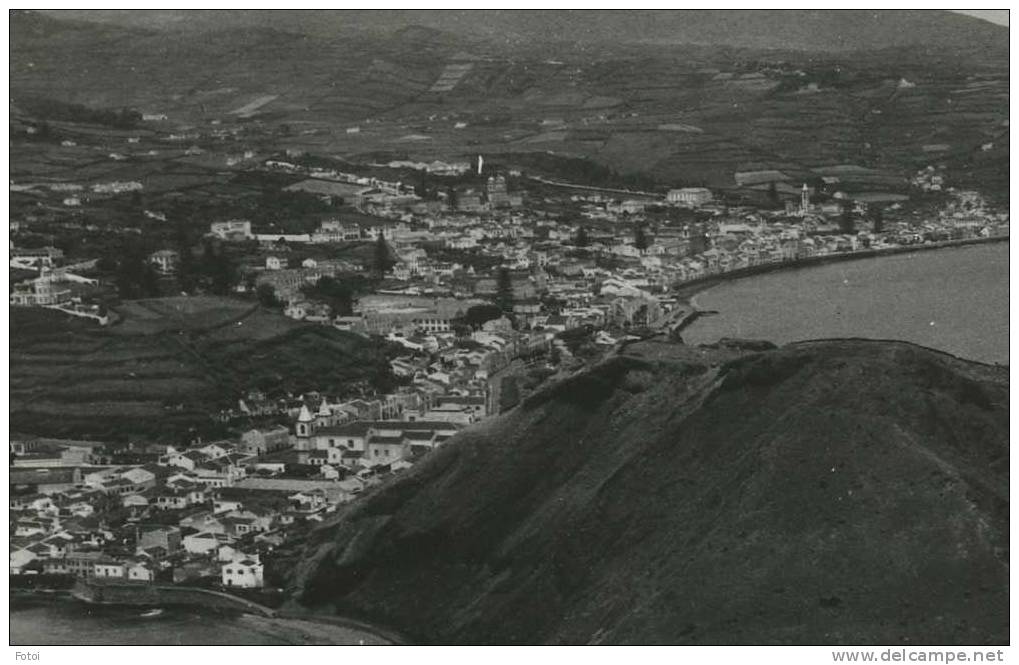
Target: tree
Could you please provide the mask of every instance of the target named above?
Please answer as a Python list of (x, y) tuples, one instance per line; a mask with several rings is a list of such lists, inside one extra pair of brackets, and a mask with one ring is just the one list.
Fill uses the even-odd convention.
[(503, 310), (499, 306), (486, 304), (472, 306), (468, 309), (463, 318), (464, 323), (475, 328), (478, 328), (488, 321), (500, 318), (503, 314)]
[(115, 273), (118, 268), (118, 257), (117, 253), (111, 250), (110, 252), (105, 254), (99, 258), (96, 265), (96, 269), (102, 273), (111, 274)]
[(584, 226), (580, 226), (577, 232), (574, 243), (578, 247), (587, 247), (590, 243), (586, 227)]
[(114, 282), (122, 299), (132, 299), (159, 296), (158, 278), (143, 249), (139, 244), (132, 242), (123, 248), (114, 273)]
[(501, 267), (497, 274), (496, 295), (495, 299), (496, 305), (504, 313), (512, 312), (513, 308), (513, 288), (511, 275), (509, 269), (505, 267)]
[(352, 314), (353, 308), (353, 292), (348, 285), (331, 276), (322, 276), (313, 286), (306, 286), (301, 289), (308, 297), (325, 302), (330, 309), (332, 316), (348, 316)]
[(842, 203), (842, 211), (839, 224), (841, 233), (846, 234), (853, 234), (855, 231), (855, 223), (853, 215), (853, 205), (851, 201), (847, 200)]
[(177, 273), (181, 290), (187, 293), (193, 292), (197, 284), (196, 266), (186, 223), (182, 219), (177, 221), (174, 231), (174, 245), (179, 257)]
[(884, 229), (883, 209), (877, 206), (872, 212), (873, 232), (876, 233), (882, 233)]
[(158, 282), (159, 278), (153, 266), (145, 259), (141, 274), (140, 285), (141, 297), (157, 297), (161, 295)]
[(232, 260), (226, 252), (221, 243), (208, 240), (205, 243), (200, 268), (201, 273), (211, 292), (217, 295), (227, 295), (239, 281), (239, 274)]
[(257, 286), (256, 291), (256, 295), (259, 302), (262, 306), (269, 308), (279, 308), (282, 304), (276, 294), (275, 289), (271, 284), (263, 283)]
[(643, 251), (647, 249), (650, 245), (650, 241), (647, 235), (644, 225), (637, 225), (635, 232), (635, 238), (634, 245), (638, 250)]
[(382, 233), (380, 232), (375, 242), (373, 262), (373, 270), (380, 279), (396, 264), (391, 255), (390, 249)]
[(771, 204), (776, 207), (778, 206), (780, 201), (779, 196), (777, 189), (776, 183), (773, 181), (769, 183), (768, 194), (768, 199)]

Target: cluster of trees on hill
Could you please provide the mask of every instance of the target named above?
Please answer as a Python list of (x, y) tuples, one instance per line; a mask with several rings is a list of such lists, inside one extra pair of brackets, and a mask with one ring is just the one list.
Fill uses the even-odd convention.
[(855, 69), (850, 69), (838, 64), (826, 64), (808, 68), (802, 74), (797, 70), (791, 70), (780, 72), (771, 72), (770, 78), (778, 77), (779, 83), (777, 87), (772, 90), (771, 94), (793, 92), (814, 84), (820, 89), (845, 89), (861, 84), (872, 84), (876, 78), (899, 78), (901, 74), (894, 72), (883, 71), (876, 77), (868, 72)]
[(139, 242), (129, 242), (118, 250), (112, 251), (100, 259), (97, 267), (102, 271), (112, 274), (118, 294), (121, 299), (133, 299), (159, 296), (159, 278), (154, 268), (149, 262), (147, 253)]
[(322, 276), (315, 284), (303, 286), (301, 290), (308, 298), (326, 303), (330, 310), (332, 316), (348, 316), (352, 314), (355, 295), (354, 291), (350, 284), (330, 276)]
[(500, 305), (494, 304), (479, 304), (471, 307), (465, 312), (463, 316), (457, 319), (452, 322), (452, 327), (457, 336), (465, 339), (472, 331), (481, 329), (484, 324), (490, 321), (498, 319), (507, 314)]
[[(270, 187), (263, 189), (257, 199), (252, 199), (252, 204), (244, 215), (256, 225), (275, 223), (281, 219), (295, 220), (283, 226), (289, 232), (310, 232), (317, 228), (319, 221), (314, 215), (334, 212), (334, 206), (317, 195), (301, 191), (289, 191)], [(343, 205), (342, 197), (337, 197), (336, 204)]]
[[(180, 242), (175, 248), (179, 258), (176, 275), (180, 290), (187, 293), (201, 292), (222, 295), (230, 294), (241, 278), (236, 264), (222, 243), (212, 239), (204, 239), (197, 253), (187, 242)], [(121, 245), (109, 248), (99, 261), (97, 267), (102, 272), (111, 276), (120, 299), (131, 299), (157, 297), (161, 296), (160, 277), (150, 260), (150, 249), (137, 239), (130, 239)]]
[(396, 260), (387, 242), (381, 233), (377, 237), (373, 248), (372, 271), (378, 279), (384, 278), (385, 274), (396, 265)]
[(66, 121), (102, 125), (119, 129), (132, 129), (138, 126), (142, 119), (142, 115), (138, 110), (125, 108), (119, 109), (95, 109), (83, 105), (44, 98), (37, 98), (20, 102), (21, 106), (32, 115), (45, 119)]
[(228, 295), (239, 282), (239, 271), (234, 261), (222, 243), (211, 239), (204, 239), (201, 253), (197, 258), (189, 249), (182, 256), (178, 275), (183, 286), (190, 286), (189, 292), (197, 287), (204, 291), (217, 295)]
[[(653, 176), (641, 173), (621, 173), (587, 158), (569, 157), (547, 153), (516, 153), (506, 159), (514, 165), (554, 179), (577, 184), (625, 189), (648, 190), (660, 189), (661, 185)], [(496, 168), (501, 160), (498, 155), (491, 158), (492, 167)], [(486, 165), (490, 162), (486, 155)]]

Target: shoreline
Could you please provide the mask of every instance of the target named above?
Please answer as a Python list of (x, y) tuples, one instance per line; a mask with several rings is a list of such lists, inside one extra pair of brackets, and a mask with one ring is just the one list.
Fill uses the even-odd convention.
[(334, 630), (354, 631), (371, 635), (377, 640), (377, 644), (397, 645), (402, 646), (414, 643), (408, 637), (394, 630), (378, 626), (351, 618), (333, 615), (325, 615), (288, 611), (279, 611), (274, 619), (328, 627)]
[(269, 617), (254, 614), (244, 613), (237, 619), (240, 623), (258, 632), (282, 639), (293, 645), (312, 646), (385, 646), (405, 644), (405, 642), (393, 640), (377, 631), (360, 625), (350, 625), (345, 621), (330, 622), (324, 617), (281, 615)]
[(1009, 242), (1010, 236), (992, 236), (990, 237), (943, 241), (932, 243), (886, 247), (848, 252), (807, 257), (786, 261), (774, 262), (745, 267), (726, 272), (708, 275), (675, 285), (670, 289), (679, 303), (685, 304), (692, 312), (682, 324), (680, 329), (684, 328), (698, 318), (702, 311), (696, 302), (696, 296), (714, 287), (727, 282), (773, 272), (784, 271), (792, 271), (834, 263), (895, 255), (1005, 242)]
[[(284, 611), (278, 611), (270, 615), (233, 608), (217, 607), (200, 603), (186, 604), (173, 603), (164, 608), (190, 609), (234, 620), (245, 629), (293, 645), (377, 646), (404, 645), (411, 643), (407, 638), (391, 630), (379, 628), (363, 622), (341, 617), (325, 616)], [(74, 595), (68, 590), (38, 589), (10, 589), (9, 595), (12, 600), (34, 601), (38, 603), (61, 605), (69, 601), (87, 606), (96, 605), (113, 609), (136, 609), (140, 611), (146, 607), (132, 603), (92, 603)]]
[[(715, 336), (694, 335), (695, 342), (687, 342), (679, 334), (687, 331), (703, 318), (720, 312), (706, 308), (699, 300), (699, 296), (720, 285), (750, 278), (760, 274), (815, 268), (853, 260), (879, 258), (889, 255), (901, 255), (922, 252), (1008, 243), (1010, 236), (994, 236), (985, 238), (977, 238), (916, 245), (888, 247), (862, 251), (812, 257), (795, 261), (778, 262), (712, 275), (685, 283), (676, 289), (677, 302), (682, 313), (667, 330), (684, 343), (707, 344)], [(894, 337), (895, 333), (885, 330), (878, 339), (886, 341), (903, 341), (962, 360), (992, 367), (1009, 367), (1010, 363), (993, 352), (987, 353), (974, 357), (963, 355), (935, 346), (931, 346), (929, 341), (913, 341)], [(834, 336), (824, 332), (806, 338), (801, 336), (784, 343), (776, 342), (777, 346), (843, 339), (873, 339), (869, 337), (854, 336), (854, 331), (842, 331)]]

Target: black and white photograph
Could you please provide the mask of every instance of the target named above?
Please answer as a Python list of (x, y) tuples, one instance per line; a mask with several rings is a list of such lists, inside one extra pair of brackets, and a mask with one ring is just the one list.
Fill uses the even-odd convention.
[[(8, 156), (9, 204), (9, 661), (79, 662), (105, 647), (102, 663), (145, 662), (152, 647), (385, 646), (666, 646), (661, 662), (778, 662), (1006, 663), (1010, 645), (1009, 226), (1009, 9), (482, 8), (9, 9)], [(350, 657), (345, 650), (258, 651), (302, 665)], [(222, 649), (157, 651), (164, 662), (238, 659)], [(585, 650), (577, 657), (638, 659), (649, 651)], [(520, 658), (523, 652), (484, 651), (464, 659)]]

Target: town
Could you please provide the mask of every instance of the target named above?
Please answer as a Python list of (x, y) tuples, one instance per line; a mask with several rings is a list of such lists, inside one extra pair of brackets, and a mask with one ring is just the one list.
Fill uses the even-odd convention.
[[(11, 574), (24, 584), (47, 579), (271, 590), (282, 584), (273, 553), (394, 475), (403, 474), (454, 436), (516, 406), (551, 381), (577, 372), (632, 342), (662, 334), (682, 344), (682, 330), (701, 314), (688, 295), (716, 281), (786, 266), (1009, 237), (1006, 209), (970, 187), (954, 185), (952, 168), (937, 159), (949, 146), (924, 146), (924, 166), (909, 174), (851, 164), (732, 171), (725, 186), (628, 178), (578, 159), (455, 153), (440, 159), (381, 153), (350, 160), (278, 146), (293, 136), (293, 129), (241, 116), (180, 124), (156, 109), (98, 118), (111, 126), (99, 133), (86, 130), (96, 113), (73, 105), (56, 106), (64, 121), (40, 122), (24, 116), (11, 125), (16, 140), (64, 158), (136, 164), (143, 175), (110, 177), (11, 180), (10, 307), (25, 316), (46, 311), (63, 323), (110, 332), (110, 359), (121, 362), (139, 350), (118, 350), (123, 340), (212, 331), (213, 341), (279, 339), (298, 364), (277, 369), (265, 354), (254, 361), (257, 372), (189, 406), (180, 395), (195, 378), (176, 379), (165, 357), (101, 378), (120, 400), (103, 402), (104, 416), (122, 416), (127, 425), (100, 436), (70, 427), (57, 437), (36, 430), (36, 412), (28, 410), (10, 436)], [(357, 373), (358, 356), (342, 373), (286, 335), (315, 329), (382, 358), (382, 369)], [(122, 393), (147, 366), (162, 402), (154, 413)], [(47, 371), (32, 364), (58, 352), (47, 343), (21, 359), (28, 395), (45, 394), (34, 382)], [(338, 128), (345, 140), (405, 127), (367, 123)], [(187, 165), (194, 175), (145, 175), (145, 168), (162, 160)], [(200, 411), (185, 431), (160, 425), (188, 408)], [(136, 433), (141, 413), (158, 414), (152, 436)], [(463, 132), (468, 123), (444, 116), (428, 118)], [(66, 401), (48, 407), (71, 416), (74, 410)], [(299, 390), (287, 378), (297, 368), (303, 373)], [(561, 127), (564, 121), (543, 119), (540, 128)], [(456, 85), (464, 71), (454, 69), (447, 84)], [(337, 128), (304, 130), (313, 137)], [(666, 124), (661, 131), (694, 130)], [(897, 89), (917, 87), (903, 78)]]
[(39, 660), (56, 645), (865, 645), (998, 645), (1009, 642), (1009, 436), (1010, 58), (1007, 10), (492, 9), (225, 10), (10, 10), (9, 15), (9, 634), (17, 660)]
[[(301, 176), (290, 188), (330, 202), (340, 196), (349, 204), (338, 214), (322, 215), (311, 233), (278, 232), (241, 218), (210, 220), (203, 243), (228, 248), (240, 261), (225, 293), (255, 301), (292, 319), (388, 341), (390, 371), (402, 384), (393, 392), (340, 399), (328, 394), (275, 395), (253, 388), (235, 396), (235, 405), (215, 415), (229, 425), (258, 418), (263, 424), (218, 440), (108, 442), (11, 435), (11, 575), (40, 575), (135, 584), (177, 584), (229, 589), (260, 589), (278, 584), (271, 570), (274, 549), (387, 478), (408, 469), (459, 432), (511, 407), (548, 377), (573, 370), (630, 339), (640, 339), (681, 322), (692, 306), (676, 297), (676, 288), (731, 272), (806, 259), (922, 244), (1008, 236), (1008, 216), (993, 210), (974, 192), (952, 190), (934, 167), (918, 173), (910, 186), (940, 201), (936, 214), (910, 205), (906, 196), (851, 198), (838, 191), (839, 177), (819, 176), (816, 185), (790, 186), (779, 172), (738, 173), (735, 180), (762, 193), (765, 205), (735, 204), (704, 187), (677, 188), (656, 196), (551, 187), (540, 201), (509, 185), (527, 181), (519, 171), (486, 175), (483, 156), (471, 165), (484, 188), (445, 189), (429, 200), (405, 184), (268, 158), (260, 169)], [(101, 300), (108, 289), (99, 257), (66, 257), (59, 248), (11, 246), (11, 268), (25, 277), (12, 286), (12, 307), (48, 308), (104, 326), (117, 326), (118, 308)], [(153, 275), (150, 296), (201, 294), (190, 249), (161, 248), (149, 254), (139, 273)], [(10, 222), (13, 242), (32, 232), (32, 221)], [(432, 164), (427, 170), (462, 177), (462, 167)]]

